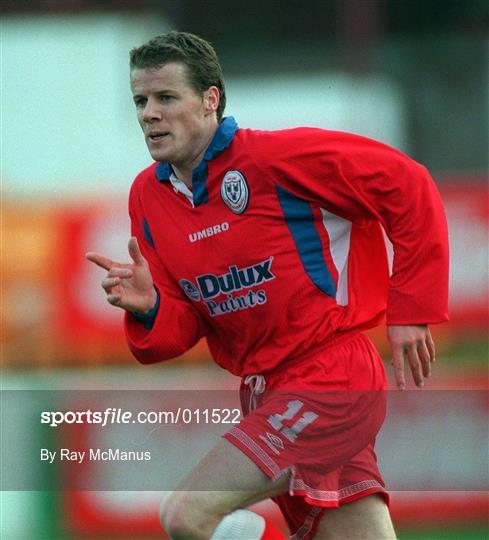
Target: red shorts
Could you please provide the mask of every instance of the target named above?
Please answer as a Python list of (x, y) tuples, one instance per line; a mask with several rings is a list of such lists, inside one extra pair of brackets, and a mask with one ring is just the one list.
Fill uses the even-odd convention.
[(374, 493), (382, 493), (388, 503), (388, 496), (378, 468), (374, 448), (375, 438), (385, 418), (386, 400), (386, 382), (383, 364), (371, 341), (361, 333), (337, 340), (321, 351), (314, 351), (298, 359), (291, 359), (271, 372), (246, 377), (241, 386), (241, 397), (244, 419), (223, 436), (245, 453), (270, 478), (277, 479), (283, 474), (290, 473), (289, 492), (275, 498), (290, 527), (294, 540), (312, 538), (325, 511)]

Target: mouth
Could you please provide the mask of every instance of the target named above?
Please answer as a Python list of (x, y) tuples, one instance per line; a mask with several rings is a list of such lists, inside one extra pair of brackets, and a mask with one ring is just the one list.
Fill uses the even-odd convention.
[(152, 131), (147, 134), (147, 138), (152, 142), (158, 142), (162, 140), (170, 134), (168, 132)]

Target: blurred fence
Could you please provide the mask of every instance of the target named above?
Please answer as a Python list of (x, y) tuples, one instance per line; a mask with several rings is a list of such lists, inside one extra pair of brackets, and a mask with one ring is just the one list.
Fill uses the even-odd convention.
[[(84, 253), (89, 250), (99, 251), (116, 260), (127, 260), (127, 243), (129, 228), (125, 200), (109, 201), (83, 200), (77, 203), (43, 204), (4, 202), (2, 214), (3, 225), (2, 274), (2, 327), (1, 340), (3, 365), (7, 367), (123, 364), (133, 361), (126, 347), (122, 329), (122, 311), (108, 305), (99, 284), (105, 272), (85, 260)], [(464, 336), (479, 335), (483, 340), (488, 330), (488, 289), (487, 272), (488, 250), (488, 218), (487, 187), (480, 179), (458, 178), (440, 184), (448, 218), (451, 244), (451, 261), (450, 324), (440, 326), (439, 331), (444, 339), (454, 339)], [(209, 358), (205, 345), (200, 343), (184, 357), (191, 361), (201, 361)]]

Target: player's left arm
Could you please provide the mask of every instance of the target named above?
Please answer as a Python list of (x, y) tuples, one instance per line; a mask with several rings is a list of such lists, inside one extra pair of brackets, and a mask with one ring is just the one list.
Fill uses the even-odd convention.
[(387, 333), (392, 353), (392, 361), (397, 388), (402, 389), (406, 388), (405, 365), (409, 366), (415, 384), (422, 388), (425, 378), (430, 377), (431, 363), (435, 361), (435, 347), (428, 326), (448, 320), (448, 234), (445, 214), (439, 192), (427, 169), (400, 153), (383, 145), (379, 145), (366, 154), (363, 166), (348, 162), (348, 182), (371, 212), (377, 214), (393, 245), (394, 253), (392, 273), (389, 284), (386, 313)]
[[(409, 366), (415, 384), (419, 387), (424, 387), (424, 380), (430, 376), (432, 364), (435, 360), (435, 347), (428, 324), (444, 322), (448, 319), (448, 235), (446, 219), (440, 195), (433, 180), (426, 169), (405, 156), (396, 154), (395, 170), (389, 170), (389, 164), (385, 168), (381, 196), (374, 192), (372, 197), (369, 191), (365, 192), (381, 215), (383, 225), (393, 245), (394, 251), (393, 269), (389, 286), (386, 316), (387, 322), (387, 333), (392, 353), (392, 362), (397, 388), (402, 389), (406, 388), (405, 365)], [(393, 190), (382, 193), (388, 185)]]
[[(439, 192), (427, 169), (396, 149), (370, 139), (350, 134), (316, 129), (302, 129), (284, 132), (278, 144), (269, 135), (270, 155), (277, 156), (267, 168), (268, 175), (302, 199), (313, 202), (335, 214), (361, 225), (362, 221), (373, 220), (380, 222), (393, 245), (394, 253), (393, 266), (388, 289), (386, 317), (398, 388), (405, 387), (404, 361), (407, 360), (417, 385), (422, 386), (424, 378), (429, 375), (430, 365), (435, 356), (433, 342), (427, 326), (448, 320), (448, 232), (445, 214)], [(262, 156), (261, 163), (266, 162), (266, 156)]]

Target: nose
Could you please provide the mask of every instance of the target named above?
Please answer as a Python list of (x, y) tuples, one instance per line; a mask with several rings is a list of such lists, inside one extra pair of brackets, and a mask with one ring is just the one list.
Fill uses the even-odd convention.
[(155, 121), (161, 120), (161, 113), (158, 109), (157, 102), (151, 99), (148, 99), (144, 108), (142, 118), (144, 122), (151, 123)]

